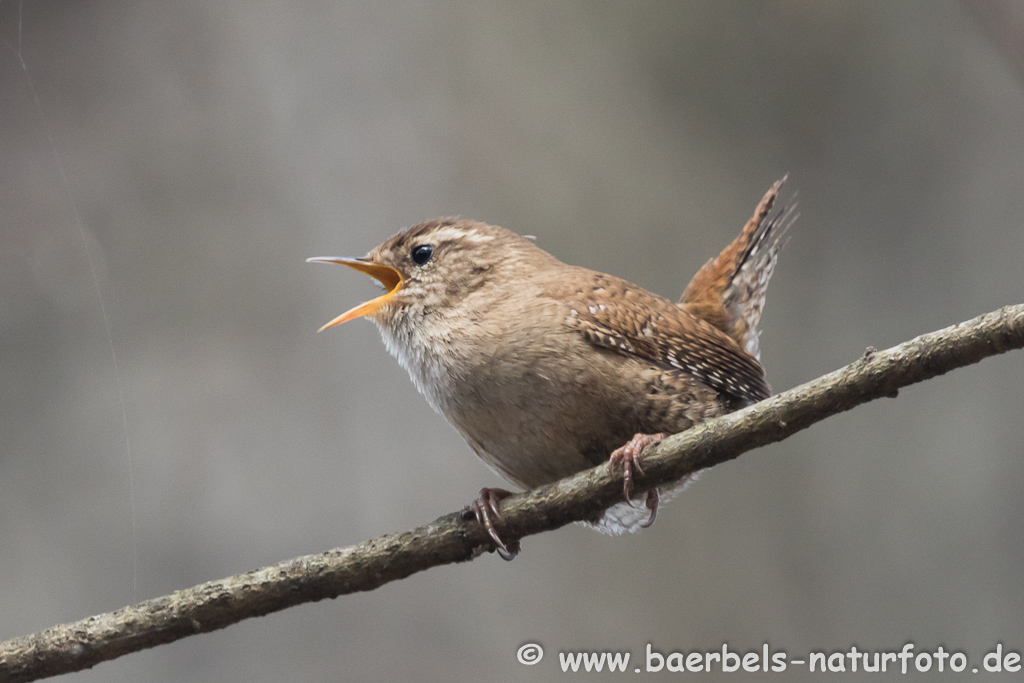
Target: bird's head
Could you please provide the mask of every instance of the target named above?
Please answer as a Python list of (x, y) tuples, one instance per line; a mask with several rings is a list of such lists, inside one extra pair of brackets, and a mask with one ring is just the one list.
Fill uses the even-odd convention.
[(368, 317), (384, 327), (393, 328), (404, 322), (430, 314), (443, 314), (460, 303), (467, 295), (509, 280), (517, 272), (553, 258), (521, 236), (502, 228), (474, 221), (448, 218), (425, 222), (396, 234), (360, 258), (338, 257), (313, 257), (307, 261), (343, 264), (371, 276), (383, 285), (386, 293), (351, 309), (321, 327), (320, 331), (359, 317)]

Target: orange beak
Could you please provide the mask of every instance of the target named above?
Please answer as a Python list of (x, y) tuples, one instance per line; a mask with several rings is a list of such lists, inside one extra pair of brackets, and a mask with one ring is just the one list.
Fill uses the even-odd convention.
[(366, 258), (326, 257), (307, 258), (307, 262), (318, 262), (342, 264), (373, 277), (383, 284), (386, 290), (385, 294), (357, 306), (337, 317), (321, 327), (318, 332), (362, 316), (368, 316), (373, 314), (382, 307), (393, 294), (401, 289), (404, 280), (398, 270), (390, 266), (376, 263)]

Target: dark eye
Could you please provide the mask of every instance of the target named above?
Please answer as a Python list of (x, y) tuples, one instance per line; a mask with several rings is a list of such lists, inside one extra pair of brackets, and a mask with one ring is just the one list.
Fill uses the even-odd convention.
[(429, 261), (433, 253), (433, 246), (428, 244), (415, 247), (412, 251), (411, 256), (416, 265), (423, 265)]

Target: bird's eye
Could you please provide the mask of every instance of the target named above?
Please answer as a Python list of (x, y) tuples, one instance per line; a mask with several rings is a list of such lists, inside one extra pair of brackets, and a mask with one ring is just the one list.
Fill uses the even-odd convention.
[(411, 255), (414, 262), (418, 265), (424, 265), (429, 261), (433, 253), (433, 245), (425, 244), (413, 248)]

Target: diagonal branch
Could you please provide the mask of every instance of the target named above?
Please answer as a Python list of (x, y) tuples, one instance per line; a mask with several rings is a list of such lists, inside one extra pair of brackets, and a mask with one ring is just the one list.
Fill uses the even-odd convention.
[[(89, 668), (100, 662), (297, 605), (360, 591), (367, 591), (434, 566), (470, 560), (493, 548), (481, 526), (452, 512), (424, 526), (322, 553), (295, 558), (264, 568), (206, 583), (117, 610), (0, 643), (0, 683), (28, 681)], [(877, 398), (896, 395), (899, 389), (1024, 345), (1024, 304), (1009, 306), (943, 330), (927, 334), (882, 352), (869, 349), (864, 356), (847, 366), (739, 412), (720, 417), (669, 438), (644, 452), (644, 476), (637, 480), (638, 489), (669, 483), (697, 470), (728, 461), (753, 448), (781, 440), (821, 420)], [(509, 540), (550, 530), (595, 516), (621, 498), (622, 475), (602, 465), (564, 480), (514, 496), (502, 502), (503, 536)]]

